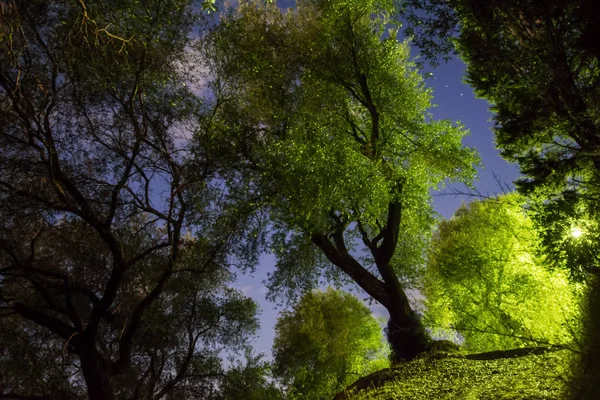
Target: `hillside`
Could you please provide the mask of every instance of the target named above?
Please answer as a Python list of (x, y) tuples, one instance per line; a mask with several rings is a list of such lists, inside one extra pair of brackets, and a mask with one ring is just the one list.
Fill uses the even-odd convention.
[(552, 350), (519, 349), (508, 351), (466, 355), (460, 354), (440, 354), (418, 358), (411, 362), (377, 372), (361, 379), (344, 391), (336, 396), (335, 400), (382, 400), (392, 399), (429, 400), (433, 399), (490, 400), (542, 400), (563, 398), (564, 382), (562, 375), (568, 364), (569, 352), (564, 350)]

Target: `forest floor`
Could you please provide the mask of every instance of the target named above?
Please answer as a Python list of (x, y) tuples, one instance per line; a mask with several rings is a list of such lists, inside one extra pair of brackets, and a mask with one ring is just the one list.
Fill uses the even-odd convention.
[(571, 353), (565, 350), (556, 350), (542, 354), (523, 355), (525, 352), (497, 352), (477, 354), (438, 354), (423, 356), (405, 364), (382, 370), (361, 379), (336, 396), (335, 400), (398, 400), (402, 399), (419, 400), (533, 400), (564, 399), (566, 372), (569, 371), (569, 358)]

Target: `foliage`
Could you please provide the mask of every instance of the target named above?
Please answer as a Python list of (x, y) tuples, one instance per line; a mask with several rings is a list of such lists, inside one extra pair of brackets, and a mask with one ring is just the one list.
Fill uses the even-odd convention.
[(549, 271), (544, 264), (544, 259), (540, 254), (540, 240), (531, 220), (527, 217), (523, 208), (523, 198), (515, 193), (495, 198), (463, 204), (450, 220), (441, 222), (435, 235), (430, 253), (423, 293), (427, 297), (425, 322), (435, 328), (455, 329), (464, 340), (464, 345), (471, 351), (487, 351), (520, 347), (528, 343), (569, 345), (580, 334), (579, 295), (576, 286), (570, 284), (565, 273), (561, 270)]
[[(327, 261), (332, 261), (338, 274), (343, 273), (389, 310), (393, 320), (392, 337), (402, 330), (405, 337), (394, 339), (400, 358), (409, 358), (428, 347), (428, 338), (410, 307), (404, 291), (419, 274), (434, 218), (428, 189), (442, 185), (446, 180), (469, 181), (474, 175), (475, 153), (460, 144), (467, 131), (451, 121), (434, 121), (428, 111), (431, 96), (411, 62), (407, 45), (397, 41), (393, 32), (396, 25), (393, 1), (300, 1), (296, 10), (281, 11), (275, 7), (245, 2), (221, 24), (207, 40), (203, 51), (215, 76), (213, 83), (216, 111), (210, 122), (245, 158), (243, 188), (256, 196), (269, 213), (274, 231), (271, 244), (277, 259), (277, 269), (270, 284), (273, 293), (287, 293), (281, 286), (303, 290), (315, 286)], [(359, 261), (353, 257), (354, 252), (368, 255)], [(296, 263), (298, 253), (307, 256)]]
[[(519, 164), (525, 177), (517, 183), (519, 189), (535, 203), (536, 219), (542, 232), (545, 248), (552, 264), (569, 270), (574, 278), (590, 282), (588, 272), (600, 275), (597, 268), (599, 242), (597, 232), (600, 185), (600, 116), (599, 112), (600, 76), (600, 47), (597, 39), (599, 31), (595, 1), (500, 1), (498, 7), (473, 7), (456, 8), (462, 24), (459, 51), (467, 63), (467, 80), (479, 95), (494, 103), (497, 143), (504, 157)], [(597, 378), (599, 365), (587, 364), (586, 369), (589, 398), (597, 397), (600, 387)], [(589, 344), (583, 351), (592, 359), (600, 359), (598, 346)], [(570, 230), (578, 226), (588, 234), (568, 240)], [(597, 337), (598, 333), (586, 332), (585, 337)], [(595, 307), (593, 294), (588, 308)], [(593, 322), (585, 325), (597, 328)]]
[(600, 371), (600, 359), (598, 356), (600, 353), (600, 280), (595, 276), (586, 287), (587, 302), (583, 304), (583, 326), (581, 338), (581, 348), (583, 351), (573, 360), (571, 360), (571, 373), (568, 380), (568, 392), (569, 398), (575, 399), (588, 400), (597, 399), (600, 395), (600, 387), (597, 381), (598, 371)]
[[(600, 274), (600, 270), (597, 266), (599, 262), (600, 238), (598, 204), (596, 195), (592, 196), (584, 190), (577, 191), (566, 191), (552, 201), (548, 202), (539, 197), (534, 197), (532, 203), (532, 217), (544, 245), (542, 251), (547, 257), (547, 262), (552, 268), (567, 270), (574, 281), (585, 282), (589, 280), (591, 274)], [(579, 235), (573, 235), (576, 231)]]
[[(519, 164), (524, 175), (517, 183), (519, 190), (538, 202), (537, 211), (549, 213), (540, 224), (548, 224), (574, 218), (585, 208), (591, 213), (598, 208), (598, 199), (600, 160), (596, 152), (600, 138), (598, 108), (600, 73), (598, 37), (598, 25), (595, 21), (595, 1), (558, 0), (549, 2), (538, 0), (523, 1), (509, 0), (489, 1), (484, 5), (464, 0), (441, 1), (435, 0), (409, 0), (413, 28), (419, 31), (417, 43), (427, 47), (427, 43), (447, 41), (455, 31), (457, 50), (467, 65), (467, 81), (478, 95), (490, 101), (493, 106), (497, 144), (504, 157)], [(551, 240), (566, 236), (561, 228), (556, 226), (558, 234), (550, 233), (544, 237), (549, 251), (558, 244)], [(566, 265), (574, 269), (574, 275), (591, 260), (578, 259), (586, 264), (581, 265), (571, 259)], [(444, 52), (441, 47), (429, 46), (430, 53)], [(419, 18), (419, 13), (429, 13), (431, 18)]]
[[(459, 33), (459, 19), (453, 7), (454, 2), (442, 0), (400, 0), (401, 19), (406, 22), (404, 32), (405, 36), (411, 38), (412, 42), (419, 51), (421, 56), (430, 64), (436, 68), (439, 64), (440, 58), (446, 62), (450, 60), (452, 56), (456, 55), (456, 48), (454, 40)], [(423, 66), (423, 61), (419, 61), (420, 65)]]
[[(518, 162), (524, 175), (517, 183), (519, 190), (528, 196), (535, 211), (533, 216), (540, 230), (548, 260), (553, 266), (567, 269), (575, 280), (592, 282), (589, 273), (600, 276), (597, 256), (599, 243), (597, 233), (600, 179), (600, 158), (598, 150), (600, 142), (599, 110), (600, 46), (597, 39), (600, 33), (595, 0), (518, 1), (514, 0), (496, 0), (483, 3), (464, 0), (407, 0), (418, 10), (430, 13), (424, 18), (419, 18), (417, 10), (414, 20), (426, 28), (415, 28), (421, 44), (430, 46), (430, 53), (448, 49), (448, 40), (454, 32), (459, 34), (456, 40), (459, 53), (467, 65), (467, 80), (479, 95), (493, 104), (497, 144), (506, 159)], [(590, 383), (597, 382), (598, 367), (586, 368)], [(587, 233), (577, 238), (571, 238), (570, 230), (579, 226)], [(589, 357), (600, 359), (597, 348), (591, 345)], [(589, 332), (585, 336), (596, 337), (597, 333)]]
[[(517, 183), (520, 190), (538, 202), (537, 208), (544, 229), (559, 231), (559, 238), (554, 231), (543, 235), (552, 257), (558, 255), (552, 249), (566, 250), (566, 246), (558, 246), (562, 238), (570, 236), (557, 226), (573, 220), (584, 207), (591, 215), (597, 207), (600, 161), (596, 155), (600, 134), (598, 122), (598, 103), (600, 71), (597, 48), (591, 47), (590, 36), (598, 29), (592, 25), (587, 8), (591, 4), (568, 1), (550, 3), (533, 1), (524, 5), (520, 2), (504, 2), (499, 13), (486, 8), (479, 10), (462, 9), (458, 12), (464, 22), (459, 41), (459, 50), (467, 63), (467, 80), (481, 96), (494, 103), (497, 143), (507, 160), (518, 162), (525, 177)], [(577, 269), (592, 264), (576, 264), (593, 260), (586, 259), (571, 260), (567, 265), (577, 275)], [(485, 38), (481, 39), (480, 29), (485, 30)]]
[(225, 203), (222, 190), (214, 183), (221, 165), (215, 165), (202, 142), (192, 144), (179, 134), (194, 129), (199, 100), (185, 86), (179, 67), (184, 60), (189, 31), (197, 18), (188, 0), (159, 1), (16, 1), (3, 3), (0, 24), (0, 261), (0, 396), (18, 398), (98, 398), (205, 398), (212, 394), (222, 373), (219, 356), (222, 349), (243, 347), (245, 340), (256, 328), (256, 304), (226, 286), (232, 277), (228, 270), (228, 258), (245, 223), (245, 212)]
[(499, 358), (490, 360), (475, 360), (454, 356), (437, 359), (420, 358), (405, 364), (370, 375), (336, 396), (335, 400), (376, 400), (380, 399), (407, 400), (427, 400), (431, 399), (450, 400), (456, 399), (477, 400), (551, 400), (562, 398), (564, 391), (564, 368), (572, 354), (566, 350), (542, 355), (530, 355), (522, 357)]
[[(224, 118), (247, 118), (258, 125), (266, 144), (254, 148), (255, 163), (262, 173), (255, 183), (273, 197), (270, 202), (282, 221), (310, 232), (328, 229), (331, 223), (330, 209), (350, 214), (357, 207), (353, 220), (360, 219), (367, 226), (384, 213), (390, 200), (399, 195), (397, 184), (406, 181), (401, 196), (418, 204), (428, 201), (423, 191), (447, 177), (468, 177), (472, 172), (470, 162), (475, 161), (470, 151), (460, 150), (460, 141), (465, 132), (447, 121), (426, 123), (430, 95), (408, 60), (408, 47), (390, 38), (382, 42), (380, 38), (389, 20), (389, 6), (379, 2), (335, 3), (328, 5), (307, 1), (299, 5), (298, 12), (281, 15), (278, 9), (242, 6), (240, 14), (223, 26), (220, 40), (235, 44), (244, 43), (239, 49), (226, 48), (238, 64), (234, 66), (238, 85), (232, 94), (238, 96), (233, 106), (240, 107)], [(360, 68), (373, 93), (372, 106), (377, 108), (380, 137), (370, 135), (373, 122), (357, 78), (355, 68)], [(347, 33), (346, 17), (355, 23)], [(376, 20), (367, 19), (370, 11), (376, 12)], [(465, 162), (459, 162), (458, 154), (466, 156)], [(357, 59), (352, 59), (353, 46), (361, 46), (354, 49)], [(407, 212), (407, 224), (412, 214)]]
[(271, 364), (262, 360), (262, 355), (255, 356), (248, 350), (245, 355), (245, 363), (238, 361), (233, 364), (227, 372), (220, 388), (220, 395), (216, 398), (219, 400), (236, 400), (240, 399), (255, 400), (260, 400), (271, 399), (275, 400), (284, 398), (282, 389), (276, 386), (271, 378), (271, 374), (272, 368)]
[[(220, 116), (227, 128), (247, 129), (246, 134), (260, 137), (259, 143), (252, 143), (252, 160), (260, 174), (251, 176), (250, 188), (262, 191), (277, 221), (307, 233), (329, 231), (332, 223), (331, 210), (352, 222), (360, 221), (366, 229), (376, 231), (376, 221), (384, 221), (389, 201), (401, 196), (407, 205), (415, 205), (404, 216), (402, 232), (414, 232), (415, 240), (421, 241), (430, 220), (427, 188), (439, 184), (446, 177), (471, 177), (474, 158), (470, 150), (460, 149), (460, 141), (466, 132), (447, 121), (426, 123), (430, 95), (408, 61), (408, 47), (391, 39), (382, 42), (380, 38), (386, 23), (391, 23), (386, 3), (366, 2), (331, 4), (307, 1), (298, 5), (298, 12), (282, 13), (275, 8), (241, 4), (239, 14), (222, 24), (219, 30), (217, 53), (228, 73), (219, 84), (224, 86), (223, 112)], [(380, 137), (370, 136), (372, 122), (355, 75), (354, 67), (362, 69), (374, 95), (373, 108), (378, 106)], [(406, 245), (406, 262), (397, 262), (398, 266), (412, 263), (422, 245), (418, 242)], [(346, 17), (356, 21), (352, 32), (346, 32)], [(370, 9), (377, 14), (374, 20), (367, 18)], [(351, 58), (353, 46), (361, 46), (355, 50), (357, 60)], [(400, 194), (398, 182), (405, 182)]]
[(275, 341), (273, 347), (275, 368), (273, 373), (282, 379), (288, 390), (288, 394), (291, 398), (318, 399), (330, 397), (361, 377), (388, 366), (382, 331), (377, 320), (372, 317), (370, 310), (351, 294), (329, 288), (324, 292), (310, 292), (304, 295), (292, 311), (282, 313), (277, 322)]

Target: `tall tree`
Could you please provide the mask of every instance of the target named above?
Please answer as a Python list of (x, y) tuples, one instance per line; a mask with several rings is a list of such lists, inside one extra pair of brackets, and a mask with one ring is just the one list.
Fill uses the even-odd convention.
[(389, 366), (381, 328), (377, 320), (372, 316), (371, 311), (354, 296), (330, 287), (324, 292), (311, 291), (304, 295), (291, 311), (282, 313), (276, 324), (276, 335), (273, 346), (274, 360), (274, 374), (282, 379), (288, 390), (287, 395), (293, 399), (314, 400), (333, 397), (358, 379), (378, 370)]
[(472, 202), (459, 208), (450, 220), (441, 222), (434, 237), (429, 256), (423, 293), (427, 298), (425, 316), (426, 324), (447, 333), (458, 332), (464, 340), (464, 345), (471, 351), (489, 351), (537, 345), (554, 345), (573, 346), (574, 350), (579, 350), (574, 342), (580, 334), (579, 297), (574, 285), (570, 285), (567, 274), (562, 270), (549, 271), (543, 263), (544, 257), (540, 256), (541, 242), (531, 219), (526, 216), (523, 207), (523, 198), (515, 193), (495, 198)]
[[(600, 292), (597, 248), (600, 244), (597, 230), (600, 193), (600, 47), (599, 43), (600, 27), (596, 2), (592, 0), (517, 1), (513, 0), (496, 0), (483, 3), (467, 0), (406, 0), (413, 9), (408, 9), (418, 42), (430, 50), (428, 55), (451, 49), (447, 42), (455, 33), (458, 52), (467, 64), (467, 79), (478, 95), (489, 100), (494, 105), (497, 143), (504, 157), (519, 164), (524, 175), (516, 184), (536, 205), (536, 215), (551, 261), (555, 266), (568, 269), (574, 278), (588, 281), (595, 291)], [(588, 349), (582, 370), (587, 374), (580, 393), (574, 398), (597, 398), (600, 394), (597, 376), (600, 370), (600, 330), (588, 332)], [(569, 232), (580, 224), (587, 225), (586, 235), (579, 240), (573, 240)], [(591, 294), (588, 309), (592, 316), (598, 309), (599, 295)], [(595, 326), (596, 317), (591, 317), (589, 326)]]
[(502, 155), (510, 161), (518, 163), (524, 176), (516, 184), (522, 192), (535, 198), (556, 200), (546, 205), (562, 203), (566, 212), (571, 207), (597, 209), (600, 187), (600, 160), (598, 153), (600, 142), (599, 110), (598, 106), (600, 91), (600, 47), (595, 39), (598, 35), (597, 13), (593, 13), (595, 2), (567, 0), (541, 1), (494, 0), (481, 4), (467, 0), (407, 0), (408, 14), (417, 43), (423, 46), (430, 57), (451, 52), (450, 39), (455, 35), (456, 49), (467, 65), (466, 81), (474, 88), (476, 94), (490, 101), (494, 113), (496, 141)]
[(266, 399), (279, 400), (287, 399), (283, 390), (275, 381), (272, 374), (272, 363), (268, 362), (262, 360), (263, 355), (252, 355), (251, 351), (247, 349), (245, 364), (239, 360), (228, 370), (223, 381), (220, 383), (219, 394), (214, 400), (236, 400), (240, 399), (255, 400), (262, 400)]
[(215, 390), (214, 379), (221, 374), (218, 353), (226, 344), (240, 347), (245, 336), (256, 327), (254, 302), (223, 286), (231, 277), (226, 267), (228, 254), (242, 220), (238, 211), (232, 214), (218, 201), (222, 191), (210, 184), (218, 169), (199, 141), (193, 147), (180, 132), (193, 129), (198, 101), (183, 84), (179, 69), (195, 17), (189, 1), (119, 1), (18, 1), (2, 2), (0, 29), (0, 293), (0, 398), (81, 398), (87, 394), (91, 399), (136, 398), (205, 398)]
[(221, 129), (244, 156), (244, 189), (256, 194), (267, 208), (273, 221), (272, 247), (277, 256), (277, 269), (270, 282), (276, 293), (282, 286), (294, 289), (309, 289), (321, 274), (327, 261), (387, 309), (390, 315), (387, 330), (395, 361), (407, 360), (430, 348), (431, 340), (409, 302), (406, 290), (422, 265), (423, 254), (434, 218), (430, 203), (429, 190), (448, 180), (469, 181), (474, 175), (475, 153), (460, 144), (466, 130), (450, 121), (433, 121), (427, 110), (430, 106), (430, 94), (408, 57), (408, 46), (397, 41), (393, 27), (396, 23), (393, 1), (300, 1), (296, 10), (283, 12), (275, 7), (242, 2), (238, 10), (218, 27), (204, 50), (214, 75), (213, 85), (217, 112), (211, 122), (214, 129)]

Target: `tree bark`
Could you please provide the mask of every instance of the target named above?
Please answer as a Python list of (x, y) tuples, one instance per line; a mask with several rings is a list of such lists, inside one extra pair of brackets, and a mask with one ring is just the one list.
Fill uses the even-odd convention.
[[(392, 364), (396, 364), (414, 359), (419, 354), (430, 350), (432, 342), (432, 340), (422, 323), (419, 317), (411, 308), (403, 292), (400, 297), (398, 292), (392, 297), (397, 299), (386, 307), (390, 315), (387, 326), (386, 335), (392, 351), (391, 358)], [(403, 296), (405, 300), (398, 298)]]
[(99, 356), (95, 350), (90, 349), (80, 354), (81, 368), (87, 387), (89, 400), (113, 400), (115, 399), (112, 386), (110, 380), (110, 371), (106, 361)]

